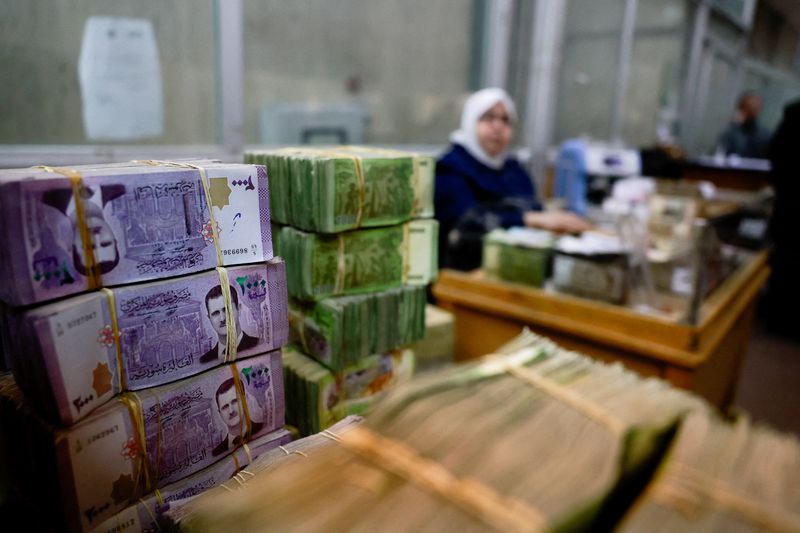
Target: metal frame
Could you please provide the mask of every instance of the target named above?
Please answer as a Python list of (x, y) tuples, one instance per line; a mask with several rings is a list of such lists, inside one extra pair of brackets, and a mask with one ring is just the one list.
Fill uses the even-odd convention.
[(244, 97), (243, 86), (244, 82), (243, 31), (244, 18), (242, 0), (215, 0), (217, 27), (217, 92), (218, 141), (231, 153), (241, 151), (243, 144)]
[(526, 146), (530, 148), (534, 159), (544, 153), (552, 142), (553, 129), (555, 117), (555, 106), (561, 47), (567, 5), (561, 0), (537, 0), (531, 23), (533, 39), (530, 57), (531, 65), (527, 82), (527, 93), (528, 111), (523, 121), (523, 133)]
[(490, 0), (487, 6), (487, 16), (486, 47), (484, 59), (486, 67), (485, 66), (484, 86), (505, 88), (507, 83), (509, 60), (510, 40), (514, 0)]
[(745, 31), (749, 30), (752, 26), (757, 0), (744, 0), (744, 9), (741, 17), (736, 17), (727, 11), (715, 5), (715, 0), (709, 0), (711, 9), (725, 18), (735, 25), (740, 29)]
[(627, 89), (630, 75), (630, 66), (634, 41), (634, 36), (637, 6), (638, 0), (626, 0), (624, 9), (623, 26), (620, 42), (618, 61), (618, 73), (612, 110), (610, 135), (613, 144), (622, 144), (622, 117)]

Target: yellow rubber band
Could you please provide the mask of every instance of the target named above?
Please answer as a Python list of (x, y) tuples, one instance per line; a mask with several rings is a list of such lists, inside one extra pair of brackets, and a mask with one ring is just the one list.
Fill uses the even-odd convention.
[(235, 471), (236, 471), (240, 470), (241, 466), (237, 455), (235, 451), (231, 456), (232, 459), (234, 463)]
[(403, 264), (402, 279), (404, 283), (408, 280), (409, 275), (411, 271), (411, 254), (410, 231), (410, 223), (403, 224), (403, 236), (402, 240), (403, 252)]
[(137, 460), (136, 471), (134, 481), (134, 491), (143, 481), (143, 494), (149, 493), (152, 489), (149, 468), (147, 460), (146, 438), (145, 433), (141, 402), (138, 396), (134, 393), (125, 393), (118, 397), (120, 402), (127, 407), (134, 430), (134, 436), (137, 442), (139, 448), (137, 456)]
[(290, 451), (283, 446), (282, 445), (278, 448), (282, 451), (288, 456), (295, 454), (307, 458), (308, 456), (306, 453), (299, 450), (294, 450)]
[(363, 215), (365, 199), (365, 181), (363, 167), (361, 158), (355, 155), (351, 155), (358, 183), (358, 207), (355, 228), (360, 228), (361, 226)]
[(305, 317), (301, 312), (298, 317), (298, 315), (289, 311), (289, 322), (290, 326), (294, 326), (294, 330), (298, 334), (304, 353), (308, 354), (311, 353), (308, 346), (306, 337), (305, 332)]
[[(286, 150), (299, 150), (301, 154), (308, 154), (312, 156), (333, 158), (336, 159), (351, 159), (353, 163), (358, 187), (357, 191), (358, 205), (354, 229), (360, 228), (362, 222), (366, 192), (365, 189), (365, 180), (362, 159), (357, 155), (340, 150), (322, 149), (316, 149), (308, 147), (298, 149), (294, 148), (289, 148)], [(346, 150), (351, 147), (341, 147)]]
[(327, 429), (320, 432), (320, 435), (336, 442), (340, 442), (341, 441), (341, 437), (335, 433)]
[[(344, 150), (370, 153), (385, 157), (387, 156), (401, 158), (410, 158), (412, 161), (412, 190), (416, 191), (419, 185), (421, 179), (420, 164), (420, 158), (419, 154), (406, 152), (385, 148), (377, 148), (365, 146), (343, 146), (338, 148)], [(411, 218), (418, 207), (418, 200), (415, 196), (412, 200), (408, 217)]]
[(250, 449), (247, 443), (243, 443), (243, 448), (248, 459), (248, 465), (253, 463), (253, 457)]
[[(161, 455), (162, 427), (161, 423), (160, 400), (158, 396), (151, 392), (151, 393), (155, 398), (157, 428), (156, 429), (156, 469), (154, 477), (155, 478), (154, 489), (160, 477)], [(144, 433), (144, 426), (143, 428), (143, 435)]]
[[(243, 442), (250, 438), (252, 430), (252, 424), (249, 413), (246, 396), (246, 393), (239, 374), (236, 364), (231, 364), (230, 367), (233, 375), (234, 383), (239, 399), (239, 415), (244, 417), (245, 423), (243, 426), (240, 422), (240, 439)], [(242, 429), (246, 429), (243, 435), (242, 433)]]
[(207, 175), (204, 168), (196, 165), (186, 164), (190, 168), (194, 168), (199, 171), (206, 198), (210, 222), (216, 253), (218, 266), (223, 266), (224, 263), (219, 238), (218, 226), (216, 220), (213, 209), (212, 200), (210, 192), (210, 188)]
[(105, 288), (101, 288), (101, 290), (108, 300), (109, 313), (116, 351), (116, 358), (118, 382), (120, 392), (125, 390), (126, 385), (125, 372), (125, 368), (122, 356), (121, 343), (121, 336), (118, 324), (118, 318), (116, 312), (115, 296), (112, 290)]
[(230, 281), (226, 268), (219, 266), (217, 270), (224, 302), (226, 318), (226, 353), (224, 361), (228, 363), (234, 362), (237, 358), (238, 338), (238, 333), (233, 312), (233, 303), (230, 290)]
[(337, 237), (338, 250), (337, 255), (337, 275), (334, 290), (334, 294), (341, 294), (344, 290), (346, 273), (345, 244), (343, 234), (339, 233)]
[[(158, 527), (157, 522), (157, 518), (154, 512), (151, 510), (149, 505), (145, 502), (143, 498), (139, 498), (139, 501), (144, 507), (151, 519), (153, 524), (156, 524), (156, 527)], [(162, 503), (164, 502), (160, 502), (158, 503)]]
[(655, 501), (687, 513), (699, 507), (707, 507), (705, 500), (710, 499), (713, 503), (729, 512), (734, 513), (765, 530), (780, 532), (793, 532), (800, 531), (800, 515), (786, 510), (768, 507), (758, 502), (753, 501), (751, 497), (737, 493), (728, 483), (710, 476), (690, 466), (678, 461), (672, 461), (661, 479), (657, 479), (650, 492)]
[(547, 529), (547, 517), (521, 500), (504, 496), (498, 493), (492, 488), (475, 479), (456, 476), (439, 463), (423, 457), (405, 443), (388, 438), (363, 427), (354, 427), (338, 439), (340, 445), (383, 470), (399, 477), (419, 488), (441, 497), (488, 525), (500, 531), (513, 531), (517, 532), (542, 531)]
[(94, 251), (92, 239), (86, 221), (83, 200), (81, 196), (82, 182), (82, 177), (78, 171), (69, 168), (53, 167), (41, 165), (32, 168), (41, 169), (49, 173), (61, 174), (69, 179), (75, 204), (75, 213), (77, 229), (79, 233), (84, 254), (86, 277), (89, 290), (96, 289), (102, 285), (101, 278), (94, 255)]
[(562, 402), (609, 429), (616, 435), (621, 436), (627, 431), (626, 423), (608, 411), (589, 401), (572, 390), (565, 388), (548, 379), (531, 369), (507, 364), (505, 368), (506, 372), (528, 384), (541, 390), (550, 396)]
[(210, 222), (217, 260), (217, 266), (223, 266), (224, 264), (219, 238), (217, 223), (214, 214), (212, 200), (210, 193), (210, 187), (205, 168), (198, 165), (183, 162), (156, 160), (134, 160), (133, 163), (143, 164), (151, 166), (163, 166), (192, 169), (198, 170), (205, 195)]
[[(419, 157), (411, 156), (412, 162), (412, 189), (416, 194), (416, 192), (420, 186), (419, 183), (421, 180), (420, 159)], [(422, 206), (419, 205), (420, 199), (413, 193), (408, 218), (412, 218), (415, 212)]]

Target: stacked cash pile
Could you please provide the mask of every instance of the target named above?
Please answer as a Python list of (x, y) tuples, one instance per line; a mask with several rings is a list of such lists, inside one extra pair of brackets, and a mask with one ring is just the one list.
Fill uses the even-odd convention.
[(415, 362), (414, 352), (409, 349), (400, 349), (384, 354), (374, 354), (338, 371), (332, 370), (296, 349), (289, 347), (284, 349), (284, 364), (286, 384), (287, 419), (293, 422), (304, 436), (315, 433), (348, 415), (365, 413), (379, 397), (383, 395), (394, 385), (407, 382), (413, 374)]
[[(8, 336), (9, 355), (19, 385), (42, 416), (55, 423), (72, 424), (85, 417), (94, 409), (124, 390), (139, 390), (184, 378), (221, 364), (217, 319), (213, 313), (224, 308), (220, 282), (221, 273), (228, 281), (231, 298), (236, 304), (241, 340), (237, 345), (236, 359), (277, 349), (287, 342), (288, 330), (284, 263), (279, 257), (267, 262), (228, 268), (224, 274), (218, 270), (182, 277), (111, 289), (109, 293), (93, 292), (30, 309), (4, 309), (7, 329), (16, 334)], [(111, 316), (115, 319), (119, 335), (114, 335)]]
[[(195, 511), (215, 505), (216, 498), (225, 493), (249, 490), (249, 480), (264, 472), (298, 461), (302, 461), (329, 447), (336, 445), (335, 437), (346, 434), (350, 429), (358, 426), (363, 420), (360, 416), (350, 415), (331, 426), (328, 430), (296, 440), (262, 454), (231, 480), (205, 492), (200, 495), (185, 497), (180, 500), (173, 500), (165, 511), (160, 514), (162, 530), (169, 531), (190, 520)], [(139, 533), (139, 525), (153, 522), (142, 516), (136, 524), (132, 524), (132, 533)], [(109, 526), (117, 525), (109, 522)]]
[(334, 370), (341, 370), (371, 354), (382, 353), (424, 337), (426, 292), (425, 287), (405, 285), (397, 288), (357, 295), (327, 298), (314, 302), (290, 301), (289, 320), (292, 340), (302, 347), (303, 351)]
[[(416, 219), (399, 225), (350, 231), (337, 234), (308, 233), (289, 226), (280, 227), (275, 229), (276, 251), (288, 261), (288, 290), (292, 297), (304, 300), (315, 300), (330, 296), (375, 291), (399, 286), (403, 284), (426, 285), (433, 281), (437, 273), (437, 222), (432, 219)], [(292, 265), (305, 265), (301, 268), (293, 268)]]
[(425, 311), (425, 334), (422, 340), (417, 341), (411, 345), (416, 357), (418, 371), (424, 371), (453, 362), (455, 354), (455, 318), (453, 313), (432, 304), (427, 304)]
[(585, 232), (578, 237), (566, 236), (559, 239), (555, 245), (555, 251), (553, 263), (553, 284), (558, 291), (617, 304), (626, 303), (631, 282), (630, 269), (630, 251), (618, 237), (596, 232)]
[(256, 467), (256, 461), (261, 462), (266, 455), (271, 457), (267, 460), (287, 456), (282, 450), (284, 446), (294, 448), (289, 432), (284, 429), (279, 429), (248, 442), (248, 447), (237, 448), (231, 455), (196, 473), (162, 488), (157, 492), (144, 497), (91, 530), (100, 533), (123, 530), (127, 533), (134, 533), (158, 531), (168, 523), (165, 513), (186, 503), (201, 494), (219, 487), (240, 484)]
[(432, 218), (433, 158), (412, 153), (363, 147), (343, 147), (319, 148), (305, 147), (265, 151), (252, 151), (245, 154), (245, 161), (267, 165), (271, 178), (272, 206), (276, 249), (291, 264), (310, 265), (299, 269), (289, 268), (289, 293), (294, 297), (307, 300), (348, 293), (366, 292), (405, 284), (426, 285), (436, 277), (438, 226)]
[(189, 523), (193, 531), (257, 530), (402, 531), (457, 531), (609, 530), (639, 492), (665, 450), (682, 413), (706, 411), (705, 403), (660, 381), (641, 378), (617, 365), (603, 365), (529, 334), (494, 355), (475, 363), (424, 376), (392, 391), (367, 418), (365, 424), (337, 437), (338, 446), (248, 480), (250, 490), (216, 497), (194, 513)]
[(303, 147), (264, 151), (252, 151), (245, 154), (245, 162), (265, 165), (269, 170), (273, 221), (308, 231), (323, 233), (335, 233), (358, 228), (395, 225), (413, 218), (429, 218), (433, 216), (434, 161), (432, 157), (392, 150), (363, 147), (338, 146), (330, 148)]
[(413, 366), (413, 352), (399, 350), (424, 336), (425, 286), (437, 276), (438, 225), (432, 218), (433, 159), (410, 153), (362, 147), (302, 148), (246, 152), (245, 161), (267, 165), (271, 177), (275, 248), (287, 262), (287, 286), (291, 300), (290, 319), (294, 349), (285, 353), (287, 380), (287, 420), (304, 434), (320, 431), (347, 414), (363, 412), (391, 384)]
[(184, 494), (225, 480), (256, 455), (286, 442), (284, 394), (280, 347), (288, 341), (288, 299), (284, 260), (273, 256), (267, 177), (264, 167), (197, 160), (176, 162), (144, 161), (88, 167), (0, 170), (0, 199), (4, 228), (0, 234), (0, 324), (3, 352), (15, 377), (2, 376), (2, 447), (8, 449), (11, 491), (20, 504), (57, 511), (41, 518), (47, 529), (90, 530), (137, 502), (147, 507), (174, 493)]
[(519, 283), (536, 287), (542, 287), (547, 277), (547, 272), (552, 254), (552, 249), (555, 239), (554, 234), (546, 231), (523, 228), (511, 228), (509, 229), (497, 229), (488, 233), (484, 239), (482, 267), (488, 278)]
[[(288, 441), (289, 435), (283, 428), (282, 383), (271, 383), (267, 376), (274, 375), (280, 380), (280, 353), (276, 351), (243, 361), (229, 368), (221, 367), (186, 380), (148, 390), (146, 394), (124, 393), (118, 402), (112, 402), (98, 409), (88, 418), (69, 428), (57, 428), (43, 421), (24, 402), (10, 375), (0, 376), (0, 412), (3, 446), (8, 452), (8, 466), (20, 509), (47, 508), (54, 512), (25, 519), (45, 529), (94, 530), (100, 523), (137, 502), (150, 506), (162, 499), (193, 493), (225, 481), (247, 463), (242, 457), (251, 458)], [(210, 407), (216, 394), (230, 379), (233, 370), (251, 377), (250, 384), (245, 383), (246, 419), (249, 436), (230, 439), (229, 426), (220, 430)], [(218, 395), (223, 404), (232, 394), (223, 392)], [(246, 437), (249, 446), (239, 447)]]
[(618, 528), (622, 532), (691, 532), (720, 531), (757, 532), (761, 531), (800, 532), (800, 445), (794, 436), (783, 435), (763, 427), (752, 427), (745, 417), (732, 425), (724, 424), (701, 413), (695, 413), (682, 423), (676, 439), (657, 474)]
[(272, 257), (267, 180), (263, 167), (223, 164), (202, 160), (175, 162), (144, 161), (112, 165), (79, 166), (68, 168), (38, 168), (3, 170), (0, 174), (0, 264), (0, 300), (12, 305), (25, 305), (83, 292), (101, 286), (113, 286), (188, 274), (224, 266), (268, 260)]

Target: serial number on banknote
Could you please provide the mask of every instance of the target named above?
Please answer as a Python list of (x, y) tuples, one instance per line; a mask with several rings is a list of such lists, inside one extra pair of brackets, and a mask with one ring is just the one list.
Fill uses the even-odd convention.
[(115, 423), (115, 425), (111, 427), (97, 433), (91, 436), (87, 440), (87, 446), (110, 435), (119, 431), (119, 427)]
[(222, 250), (222, 254), (226, 256), (231, 256), (247, 254), (249, 249), (245, 248), (234, 248), (232, 249), (224, 249)]

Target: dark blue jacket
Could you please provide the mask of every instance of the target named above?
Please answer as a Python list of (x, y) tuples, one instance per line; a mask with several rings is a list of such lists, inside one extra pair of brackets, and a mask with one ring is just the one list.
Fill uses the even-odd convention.
[(435, 215), (440, 224), (439, 247), (439, 262), (441, 267), (468, 270), (477, 268), (481, 265), (482, 238), (485, 233), (498, 227), (522, 226), (524, 211), (541, 209), (530, 176), (516, 159), (509, 158), (501, 169), (495, 170), (481, 163), (459, 144), (453, 144), (452, 149), (437, 161), (435, 191)]

